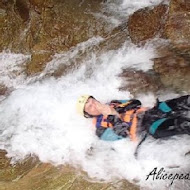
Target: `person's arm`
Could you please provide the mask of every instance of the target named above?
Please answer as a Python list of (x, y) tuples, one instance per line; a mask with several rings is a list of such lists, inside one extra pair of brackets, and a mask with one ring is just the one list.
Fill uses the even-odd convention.
[(120, 117), (119, 113), (112, 107), (109, 106), (109, 105), (98, 103), (100, 102), (96, 102), (96, 108), (102, 113), (100, 114), (107, 115), (118, 115), (116, 116)]
[(129, 110), (136, 109), (140, 108), (141, 106), (141, 102), (140, 101), (136, 99), (131, 99), (133, 100), (129, 100), (128, 102), (121, 104), (114, 109), (119, 113), (123, 113)]

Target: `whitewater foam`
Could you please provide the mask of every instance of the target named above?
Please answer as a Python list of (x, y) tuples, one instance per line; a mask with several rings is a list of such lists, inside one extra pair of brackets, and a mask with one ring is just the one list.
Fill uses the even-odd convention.
[[(132, 182), (136, 181), (143, 186), (148, 186), (152, 188), (165, 186), (166, 182), (154, 181), (145, 181), (146, 175), (155, 167), (162, 167), (179, 166), (182, 170), (189, 165), (189, 159), (183, 155), (188, 152), (190, 140), (188, 136), (171, 138), (170, 140), (165, 141), (149, 139), (140, 147), (138, 160), (135, 159), (134, 154), (136, 143), (130, 142), (128, 138), (117, 142), (104, 142), (98, 139), (95, 134), (95, 129), (90, 121), (78, 115), (75, 110), (76, 99), (82, 94), (91, 94), (102, 102), (107, 102), (113, 99), (128, 99), (134, 97), (127, 91), (122, 93), (118, 89), (122, 80), (117, 75), (121, 72), (122, 68), (133, 68), (146, 71), (152, 68), (152, 63), (151, 59), (156, 56), (152, 46), (147, 46), (141, 48), (126, 42), (120, 50), (109, 51), (98, 56), (94, 53), (89, 55), (89, 58), (82, 63), (81, 66), (66, 75), (56, 79), (52, 77), (35, 83), (26, 85), (13, 91), (0, 105), (0, 148), (8, 150), (8, 156), (11, 157), (13, 162), (24, 158), (28, 155), (37, 155), (42, 162), (49, 162), (56, 165), (68, 163), (76, 167), (79, 167), (88, 173), (89, 177), (96, 179), (112, 180), (116, 178), (126, 179)], [(145, 103), (155, 102), (155, 97), (151, 94), (143, 97)], [(61, 56), (59, 61), (61, 62)]]
[(24, 73), (25, 65), (26, 62), (31, 59), (30, 55), (16, 54), (15, 54), (8, 52), (3, 52), (1, 53), (0, 54), (0, 83), (4, 85), (9, 88), (15, 88), (23, 84), (25, 80), (26, 76)]
[[(11, 78), (9, 72), (13, 70), (11, 67), (5, 67), (5, 63), (14, 68), (18, 68), (21, 73), (23, 72), (21, 65), (29, 58), (22, 55), (0, 53), (0, 65), (1, 69), (7, 72), (6, 77), (0, 77), (3, 83), (10, 87), (16, 88), (10, 95), (0, 103), (0, 149), (6, 149), (13, 163), (24, 158), (28, 155), (37, 155), (42, 162), (48, 162), (56, 165), (69, 163), (73, 166), (81, 168), (88, 173), (88, 176), (94, 180), (104, 180), (125, 179), (138, 184), (143, 188), (160, 189), (174, 189), (178, 187), (182, 189), (188, 189), (189, 185), (187, 181), (177, 181), (169, 188), (170, 181), (152, 180), (145, 180), (147, 175), (156, 167), (160, 168), (162, 167), (171, 172), (181, 171), (182, 172), (189, 171), (189, 156), (184, 154), (189, 151), (190, 138), (186, 135), (171, 138), (167, 140), (156, 140), (150, 137), (140, 146), (137, 160), (134, 155), (137, 144), (128, 139), (124, 139), (116, 142), (106, 142), (99, 140), (95, 134), (95, 129), (90, 119), (88, 120), (78, 115), (75, 110), (76, 99), (82, 94), (91, 94), (96, 98), (102, 102), (108, 102), (113, 99), (129, 99), (134, 97), (127, 91), (121, 93), (118, 89), (121, 83), (121, 79), (117, 76), (123, 69), (134, 68), (132, 69), (147, 71), (152, 69), (152, 60), (156, 55), (153, 47), (150, 43), (141, 48), (127, 42), (119, 49), (96, 55), (96, 53), (90, 53), (86, 59), (64, 76), (56, 79), (54, 77), (46, 78), (42, 78), (48, 73), (54, 72), (61, 64), (70, 64), (66, 62), (75, 58), (79, 52), (84, 50), (83, 45), (90, 47), (90, 43), (94, 44), (98, 43), (103, 39), (98, 38), (88, 41), (66, 53), (55, 56), (40, 75), (28, 79), (24, 74)], [(108, 1), (113, 9), (120, 11), (124, 16), (126, 10), (128, 15), (138, 9), (148, 5), (155, 5), (162, 1), (137, 1), (122, 0), (112, 4)], [(153, 106), (155, 99), (153, 94), (139, 96), (145, 106)], [(0, 73), (3, 76), (3, 72)]]
[[(170, 1), (168, 0), (116, 0), (118, 1), (112, 0), (107, 0), (103, 7), (102, 15), (102, 18), (106, 20), (107, 20), (108, 23), (112, 23), (113, 25), (117, 26), (123, 22), (126, 22), (127, 18), (136, 11), (145, 7), (154, 8), (154, 6), (161, 4), (169, 4)], [(110, 16), (107, 16), (107, 17), (103, 15), (105, 13)], [(100, 17), (100, 14), (98, 14), (98, 17)]]

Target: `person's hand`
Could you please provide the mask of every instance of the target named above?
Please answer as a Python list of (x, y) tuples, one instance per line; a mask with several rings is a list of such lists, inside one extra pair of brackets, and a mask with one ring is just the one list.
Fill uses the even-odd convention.
[(96, 102), (95, 105), (96, 105), (96, 109), (104, 115), (110, 115), (112, 111), (111, 112), (111, 107), (107, 105), (102, 104), (98, 102)]
[(108, 105), (102, 104), (98, 102), (94, 103), (96, 104), (96, 107), (98, 110), (99, 111), (104, 115), (118, 115), (116, 116), (120, 117), (118, 112), (113, 108)]

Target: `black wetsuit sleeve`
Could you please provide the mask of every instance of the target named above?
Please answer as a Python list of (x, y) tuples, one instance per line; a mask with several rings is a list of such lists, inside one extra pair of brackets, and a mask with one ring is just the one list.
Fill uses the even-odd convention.
[(171, 136), (185, 134), (189, 134), (190, 136), (190, 121), (187, 121), (182, 118), (178, 117), (176, 118), (171, 118), (164, 121), (158, 128), (153, 135), (156, 138), (160, 138), (167, 137)]
[(183, 96), (176, 98), (168, 100), (165, 101), (165, 102), (173, 111), (186, 110), (190, 110), (190, 95), (187, 95)]
[(124, 137), (128, 136), (127, 135), (127, 131), (129, 131), (130, 125), (131, 124), (123, 121), (119, 118), (117, 117), (119, 116), (113, 115), (109, 115), (108, 118), (107, 118), (110, 123), (112, 123), (113, 127), (113, 131), (118, 135)]

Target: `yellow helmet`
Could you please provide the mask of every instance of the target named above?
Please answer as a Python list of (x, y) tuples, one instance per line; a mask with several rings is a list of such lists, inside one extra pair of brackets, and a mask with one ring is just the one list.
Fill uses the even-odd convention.
[(77, 112), (82, 115), (84, 116), (84, 108), (87, 101), (90, 97), (93, 97), (89, 95), (83, 95), (79, 97), (77, 103), (76, 108), (77, 106)]

